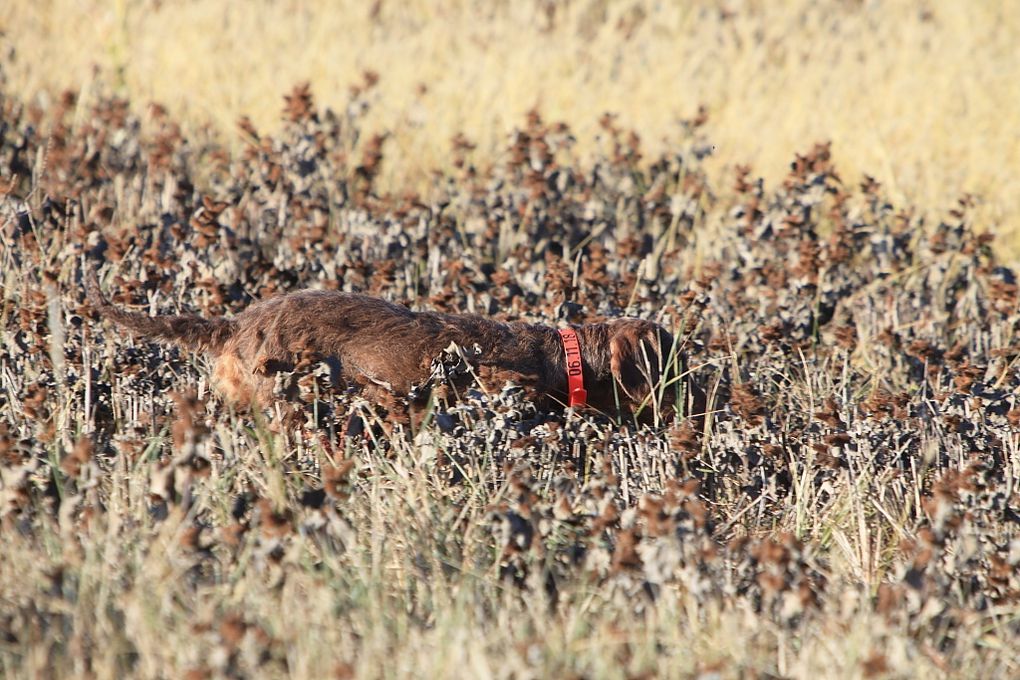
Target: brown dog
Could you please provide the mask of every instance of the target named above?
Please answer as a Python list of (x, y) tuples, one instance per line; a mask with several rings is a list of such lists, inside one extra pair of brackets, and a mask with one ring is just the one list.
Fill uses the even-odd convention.
[[(343, 378), (373, 389), (380, 386), (401, 397), (424, 398), (436, 361), (452, 344), (458, 347), (484, 388), (498, 389), (510, 381), (553, 403), (566, 404), (575, 384), (568, 385), (568, 360), (560, 333), (552, 327), (525, 323), (503, 323), (477, 316), (414, 311), (377, 298), (352, 293), (306, 290), (259, 301), (234, 317), (208, 319), (192, 315), (154, 317), (117, 308), (103, 297), (94, 270), (86, 275), (88, 299), (101, 316), (143, 336), (169, 340), (187, 348), (205, 351), (215, 356), (214, 383), (229, 401), (266, 406), (272, 398), (276, 373), (315, 361), (338, 362)], [(673, 336), (658, 324), (638, 319), (626, 318), (574, 327), (580, 352), (580, 376), (587, 394), (586, 404), (607, 413), (625, 412), (670, 415), (682, 370)], [(576, 349), (571, 356), (576, 375)]]

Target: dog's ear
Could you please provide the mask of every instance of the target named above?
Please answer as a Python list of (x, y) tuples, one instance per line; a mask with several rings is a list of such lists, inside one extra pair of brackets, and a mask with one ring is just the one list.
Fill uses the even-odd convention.
[(610, 364), (613, 377), (628, 398), (636, 405), (645, 401), (662, 378), (666, 356), (671, 348), (671, 336), (657, 324), (635, 319), (626, 319), (614, 323), (610, 336)]

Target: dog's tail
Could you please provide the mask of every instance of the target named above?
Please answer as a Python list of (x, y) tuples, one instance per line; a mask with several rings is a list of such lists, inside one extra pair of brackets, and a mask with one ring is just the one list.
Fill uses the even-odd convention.
[(122, 309), (109, 302), (102, 294), (95, 268), (88, 267), (85, 273), (86, 292), (89, 303), (100, 315), (131, 331), (144, 336), (171, 341), (186, 348), (214, 353), (219, 353), (227, 341), (233, 334), (235, 325), (230, 319), (220, 318), (208, 319), (195, 315), (171, 315), (151, 316)]

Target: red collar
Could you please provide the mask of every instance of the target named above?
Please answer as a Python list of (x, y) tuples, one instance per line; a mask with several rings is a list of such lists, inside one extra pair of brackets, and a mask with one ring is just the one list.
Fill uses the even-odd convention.
[(587, 394), (584, 387), (580, 344), (575, 330), (568, 328), (558, 330), (564, 348), (568, 383), (569, 407), (586, 405)]

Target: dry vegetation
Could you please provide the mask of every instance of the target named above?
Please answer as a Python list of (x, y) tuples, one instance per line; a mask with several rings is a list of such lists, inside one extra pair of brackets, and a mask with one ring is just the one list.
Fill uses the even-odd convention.
[(981, 198), (972, 211), (985, 224), (1005, 232), (997, 244), (1020, 254), (1020, 138), (1020, 13), (1008, 2), (811, 0), (704, 0), (668, 2), (645, 0), (296, 0), (237, 2), (230, 0), (17, 0), (0, 3), (0, 58), (15, 91), (27, 98), (74, 88), (86, 107), (105, 83), (143, 113), (148, 102), (159, 101), (192, 129), (209, 122), (235, 140), (237, 117), (248, 114), (260, 130), (278, 130), (278, 97), (296, 83), (309, 80), (321, 104), (339, 109), (366, 69), (381, 74), (365, 133), (389, 132), (388, 152), (395, 161), (383, 168), (382, 187), (426, 187), (433, 167), (449, 168), (448, 139), (463, 133), (487, 158), (505, 148), (507, 134), (536, 106), (549, 121), (567, 121), (578, 136), (578, 153), (597, 153), (598, 116), (605, 111), (618, 112), (622, 126), (640, 132), (646, 152), (660, 153), (678, 133), (677, 120), (705, 105), (711, 115), (706, 129), (718, 152), (705, 168), (716, 185), (726, 184), (726, 166), (748, 163), (771, 184), (782, 180), (792, 151), (816, 141), (832, 140), (835, 161), (850, 180), (874, 175), (898, 204), (914, 205), (935, 218), (951, 208), (961, 190)]
[[(938, 217), (877, 181), (842, 177), (829, 146), (791, 142), (786, 174), (769, 187), (746, 167), (712, 170), (713, 112), (676, 122), (668, 144), (644, 144), (621, 117), (598, 117), (596, 135), (530, 112), (505, 121), (515, 131), (490, 154), (433, 118), (447, 168), (396, 191), (414, 133), (395, 123), (390, 139), (375, 132), (387, 76), (366, 73), (328, 110), (306, 85), (289, 90), (279, 123), (240, 122), (243, 142), (235, 149), (214, 132), (183, 125), (162, 106), (139, 107), (100, 88), (36, 101), (6, 87), (0, 96), (0, 675), (111, 677), (1015, 677), (1020, 626), (1020, 296), (1014, 271), (997, 260), (984, 210), (965, 193)], [(310, 286), (372, 292), (409, 305), (559, 323), (628, 314), (656, 319), (676, 332), (697, 378), (717, 400), (712, 415), (649, 429), (590, 414), (542, 414), (514, 391), (471, 394), (458, 405), (436, 404), (423, 427), (411, 427), (395, 402), (380, 411), (333, 385), (321, 367), (296, 377), (300, 396), (263, 413), (236, 412), (208, 392), (205, 360), (123, 334), (93, 319), (81, 286), (83, 266), (96, 266), (117, 303), (162, 312), (233, 313), (257, 297)], [(837, 6), (850, 27), (870, 10)]]

